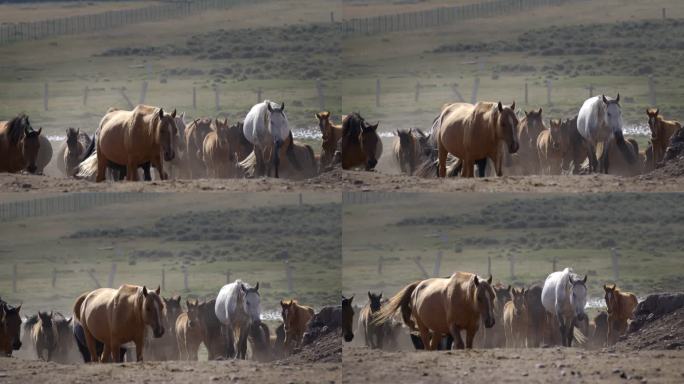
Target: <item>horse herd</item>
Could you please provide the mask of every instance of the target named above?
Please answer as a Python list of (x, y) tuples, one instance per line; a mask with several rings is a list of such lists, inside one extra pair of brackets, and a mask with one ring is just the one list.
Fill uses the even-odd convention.
[[(621, 291), (614, 285), (603, 285), (607, 312), (602, 311), (590, 321), (585, 311), (587, 296), (587, 277), (576, 275), (570, 267), (551, 273), (542, 284), (519, 288), (492, 283), (492, 277), (485, 279), (472, 273), (456, 272), (449, 277), (420, 280), (407, 285), (389, 299), (383, 299), (382, 294), (368, 292), (368, 302), (360, 309), (356, 331), (362, 335), (364, 344), (370, 348), (398, 349), (402, 338), (407, 336), (415, 348), (431, 350), (450, 349), (455, 342), (455, 348), (510, 348), (539, 347), (543, 345), (560, 345), (570, 347), (574, 341), (585, 346), (602, 346), (614, 344), (625, 331), (637, 303), (635, 294)], [(350, 342), (354, 337), (354, 322), (355, 310), (352, 304), (353, 298), (342, 297), (342, 316), (345, 341)], [(461, 336), (465, 332), (465, 342)]]
[(247, 345), (251, 344), (251, 355), (254, 360), (268, 361), (290, 355), (295, 348), (300, 346), (308, 324), (314, 316), (314, 310), (293, 300), (280, 301), (282, 321), (272, 336), (268, 326), (261, 319), (259, 284), (251, 286), (239, 279), (222, 287), (217, 296), (209, 300), (186, 300), (186, 311), (182, 309), (180, 296), (165, 298), (160, 295), (160, 288), (148, 290), (146, 286), (123, 285), (117, 289), (101, 288), (81, 294), (73, 305), (73, 318), (54, 312), (41, 312), (23, 320), (20, 314), (21, 305), (14, 307), (0, 299), (0, 346), (3, 356), (10, 356), (24, 345), (31, 344), (38, 359), (66, 363), (71, 350), (78, 349), (84, 362), (131, 361), (134, 347), (136, 361), (151, 360), (198, 360), (199, 345), (204, 344), (210, 360), (225, 358), (247, 359)]

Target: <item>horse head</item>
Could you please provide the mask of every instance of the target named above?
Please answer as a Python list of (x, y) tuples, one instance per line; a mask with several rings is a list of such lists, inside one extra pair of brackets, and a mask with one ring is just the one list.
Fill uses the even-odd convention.
[(28, 117), (25, 117), (24, 134), (19, 143), (20, 143), (21, 152), (25, 162), (27, 171), (31, 173), (35, 173), (37, 169), (36, 163), (40, 147), (40, 135), (42, 131), (42, 127), (37, 131), (33, 130), (28, 122)]
[(163, 336), (164, 332), (164, 320), (163, 316), (164, 310), (164, 304), (160, 296), (160, 286), (154, 291), (149, 291), (144, 285), (140, 293), (142, 296), (142, 318), (145, 325), (148, 325), (152, 328), (154, 337), (159, 338)]
[(407, 130), (397, 130), (396, 133), (399, 138), (400, 148), (400, 160), (402, 169), (410, 169), (412, 172), (415, 161), (415, 152), (414, 148), (415, 138), (411, 129)]
[(380, 139), (376, 132), (379, 124), (379, 122), (373, 125), (367, 124), (362, 120), (360, 139), (361, 145), (366, 158), (366, 170), (373, 170), (377, 164), (379, 155), (377, 150)]
[(0, 302), (0, 324), (4, 329), (5, 337), (6, 339), (4, 345), (0, 345), (0, 347), (7, 356), (11, 356), (13, 350), (19, 350), (22, 346), (20, 334), (21, 330), (22, 320), (20, 314), (21, 305), (13, 307), (3, 302)]
[(369, 291), (368, 294), (369, 302), (369, 306), (372, 314), (380, 310), (382, 303), (382, 296), (383, 296), (382, 292), (378, 294), (374, 294)]
[(353, 329), (353, 324), (354, 310), (352, 306), (352, 302), (354, 298), (353, 294), (349, 299), (343, 296), (341, 297), (342, 301), (342, 327), (344, 340), (347, 342), (351, 342), (354, 338)]
[(163, 155), (165, 161), (172, 161), (175, 157), (177, 148), (176, 143), (178, 135), (178, 130), (175, 123), (176, 113), (175, 108), (171, 115), (165, 113), (161, 107), (158, 114), (159, 118), (156, 124), (157, 139), (161, 148)]
[(658, 136), (659, 127), (658, 120), (659, 108), (647, 108), (646, 112), (648, 116), (648, 124), (651, 131), (651, 140), (658, 140), (659, 134)]
[(490, 328), (494, 326), (495, 322), (494, 309), (495, 292), (491, 285), (492, 279), (492, 275), (486, 280), (479, 279), (477, 275), (474, 275), (472, 279), (475, 290), (476, 305), (480, 314), (484, 319), (484, 324), (486, 328)]
[(621, 112), (621, 107), (619, 103), (620, 99), (620, 96), (618, 92), (616, 99), (612, 99), (608, 98), (604, 95), (602, 95), (602, 100), (605, 105), (605, 109), (606, 113), (605, 118), (608, 126), (615, 137), (616, 141), (620, 144), (624, 142), (624, 138), (622, 129), (623, 123)]
[(273, 143), (275, 147), (273, 159), (273, 164), (275, 168), (275, 177), (279, 177), (278, 173), (280, 160), (279, 155), (280, 148), (285, 140), (286, 140), (290, 132), (287, 117), (284, 111), (284, 101), (280, 107), (274, 108), (268, 100), (266, 103), (270, 117), (268, 120), (268, 131), (273, 138)]
[(523, 310), (524, 306), (526, 305), (525, 296), (525, 290), (526, 289), (522, 288), (518, 290), (509, 286), (509, 293), (511, 294), (511, 298), (514, 305), (515, 309), (519, 311)]
[(200, 318), (201, 318), (200, 310), (201, 308), (199, 303), (197, 299), (193, 302), (186, 300), (187, 310), (188, 326), (192, 328), (196, 327), (196, 326), (201, 324)]
[(509, 106), (503, 106), (500, 100), (497, 105), (498, 115), (496, 123), (497, 136), (504, 141), (507, 145), (510, 153), (516, 153), (519, 148), (519, 144), (517, 134), (518, 119), (515, 112), (515, 101)]
[(164, 307), (163, 314), (165, 326), (166, 327), (173, 331), (175, 327), (175, 323), (178, 317), (182, 313), (181, 300), (181, 296), (177, 295), (169, 299), (162, 297), (164, 303)]
[[(538, 135), (542, 132), (545, 128), (543, 121), (542, 112), (542, 107), (537, 111), (523, 111), (525, 115), (525, 122), (524, 127), (518, 127), (525, 130), (521, 133), (526, 133), (526, 137), (519, 136), (519, 141), (522, 141), (523, 139), (527, 140), (530, 148), (535, 148)], [(524, 125), (521, 122), (520, 125)]]
[(78, 138), (80, 131), (80, 129), (70, 127), (66, 129), (66, 143), (70, 153), (74, 153), (78, 151)]
[(586, 316), (584, 309), (586, 305), (587, 295), (587, 290), (586, 286), (587, 276), (582, 279), (575, 279), (571, 273), (569, 276), (569, 283), (571, 284), (570, 291), (570, 303), (573, 309), (574, 314), (578, 321), (582, 321)]
[(611, 314), (616, 311), (619, 304), (617, 294), (618, 292), (616, 288), (616, 283), (611, 287), (603, 284), (603, 286), (605, 293), (604, 299), (606, 303), (607, 309), (608, 314)]
[(229, 144), (230, 128), (227, 118), (224, 118), (224, 120), (222, 123), (219, 119), (215, 119), (215, 124), (217, 137), (219, 142), (221, 146), (225, 146)]
[(249, 317), (252, 322), (256, 322), (260, 321), (260, 315), (261, 311), (260, 302), (260, 295), (258, 291), (259, 287), (258, 281), (255, 287), (251, 287), (243, 283), (240, 283), (240, 291), (242, 295), (243, 300), (242, 301), (244, 311)]
[(562, 129), (562, 124), (560, 119), (551, 119), (549, 128), (550, 132), (550, 143), (552, 148), (556, 150), (563, 148), (567, 148), (570, 144), (563, 141), (570, 139), (563, 134)]
[(330, 112), (328, 111), (324, 111), (314, 114), (317, 119), (319, 124), (319, 128), (321, 132), (324, 141), (329, 137), (330, 133), (330, 122), (329, 120), (330, 116)]
[(40, 331), (44, 340), (49, 348), (51, 349), (56, 346), (57, 342), (57, 336), (55, 333), (55, 328), (53, 322), (53, 312), (40, 312), (39, 310), (38, 315)]
[(511, 284), (507, 287), (500, 283), (498, 283), (493, 286), (495, 293), (495, 299), (496, 297), (495, 306), (495, 311), (501, 314), (504, 306), (507, 301), (511, 300)]

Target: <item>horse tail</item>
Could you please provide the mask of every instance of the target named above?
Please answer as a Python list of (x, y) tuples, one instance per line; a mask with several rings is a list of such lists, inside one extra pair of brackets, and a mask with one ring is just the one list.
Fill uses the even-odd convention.
[(382, 325), (390, 320), (398, 309), (401, 308), (402, 318), (404, 322), (411, 330), (415, 327), (411, 318), (411, 313), (410, 300), (414, 290), (421, 281), (417, 281), (408, 285), (396, 294), (377, 312), (371, 324), (378, 326)]
[(245, 176), (250, 178), (256, 176), (257, 161), (254, 149), (247, 157), (238, 163), (238, 168), (241, 172)]
[(579, 328), (575, 327), (573, 329), (573, 337), (577, 344), (581, 345), (585, 345), (588, 339), (587, 338)]
[(98, 162), (96, 153), (92, 153), (83, 161), (78, 165), (75, 176), (76, 178), (89, 179), (93, 179), (97, 171), (97, 166)]
[(89, 292), (85, 293), (84, 293), (77, 298), (74, 304), (73, 311), (73, 317), (80, 322), (81, 322), (80, 315), (82, 305), (86, 297), (89, 293)]

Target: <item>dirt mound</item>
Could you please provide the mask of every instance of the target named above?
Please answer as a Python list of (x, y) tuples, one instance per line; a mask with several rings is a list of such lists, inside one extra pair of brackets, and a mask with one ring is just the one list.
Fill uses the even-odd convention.
[(310, 322), (304, 335), (301, 347), (294, 350), (293, 355), (284, 360), (290, 361), (303, 362), (341, 362), (342, 350), (341, 325), (341, 306), (326, 306), (319, 311)]
[(667, 148), (662, 162), (657, 165), (657, 169), (643, 176), (645, 178), (656, 178), (679, 177), (684, 176), (684, 128), (681, 128), (671, 137), (669, 146)]
[(648, 296), (643, 302), (639, 303), (634, 313), (634, 319), (630, 324), (627, 336), (621, 338), (616, 347), (623, 350), (658, 349), (684, 349), (684, 294), (680, 293), (675, 294), (666, 293), (664, 294), (656, 294)]

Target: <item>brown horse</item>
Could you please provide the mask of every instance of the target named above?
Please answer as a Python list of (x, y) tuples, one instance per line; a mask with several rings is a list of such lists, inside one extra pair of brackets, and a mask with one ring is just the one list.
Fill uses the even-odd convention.
[(338, 149), (338, 146), (343, 133), (342, 125), (335, 125), (330, 120), (330, 111), (323, 111), (315, 114), (315, 116), (318, 121), (320, 130), (322, 135), (322, 150), (320, 158), (320, 171), (332, 166), (335, 153)]
[(341, 307), (342, 313), (342, 323), (343, 337), (346, 342), (351, 342), (354, 337), (353, 329), (354, 313), (354, 309), (352, 306), (352, 302), (354, 297), (353, 295), (349, 298), (344, 297), (346, 296), (342, 296), (342, 303)]
[(208, 301), (199, 303), (198, 306), (199, 313), (198, 318), (202, 326), (204, 333), (202, 341), (207, 349), (208, 353), (208, 360), (214, 360), (220, 357), (228, 357), (227, 348), (229, 348), (221, 331), (221, 324), (215, 313), (216, 298)]
[(217, 178), (227, 178), (235, 176), (235, 160), (229, 140), (229, 126), (226, 118), (222, 123), (217, 118), (215, 121), (215, 129), (209, 132), (204, 138), (202, 146), (203, 150), (202, 157), (204, 163), (206, 167), (206, 172), (207, 176)]
[[(146, 331), (148, 326), (152, 328), (154, 337), (158, 338), (164, 335), (163, 316), (164, 305), (159, 295), (160, 291), (159, 287), (154, 291), (148, 291), (145, 286), (123, 285), (117, 289), (102, 288), (83, 294), (76, 300), (73, 311), (75, 317), (82, 324), (85, 334), (87, 345), (91, 355), (92, 361), (106, 362), (110, 355), (114, 361), (120, 362), (119, 348), (122, 344), (133, 341), (135, 345), (137, 361), (143, 361), (143, 351)], [(96, 356), (96, 341), (102, 341), (104, 345), (104, 350), (101, 357)]]
[(397, 130), (395, 139), (393, 145), (393, 154), (402, 173), (409, 175), (413, 175), (422, 161), (422, 156), (423, 151), (420, 139), (426, 137), (424, 133), (418, 129), (410, 129), (408, 130)]
[(614, 344), (618, 339), (627, 329), (628, 321), (632, 316), (635, 309), (638, 303), (637, 297), (633, 293), (620, 291), (614, 283), (612, 287), (605, 285), (603, 286), (605, 293), (604, 298), (607, 306), (608, 318), (608, 322), (607, 341), (608, 345)]
[(538, 136), (547, 129), (543, 124), (542, 111), (542, 107), (537, 111), (524, 111), (525, 115), (519, 122), (517, 129), (517, 135), (519, 146), (518, 151), (514, 154), (509, 155), (514, 166), (520, 175), (538, 174), (540, 171), (540, 163), (538, 155)]
[(466, 340), (465, 347), (471, 349), (473, 345), (473, 339), (480, 325), (481, 317), (483, 317), (485, 327), (490, 328), (495, 324), (495, 320), (493, 310), (495, 297), (495, 293), (491, 285), (492, 276), (487, 281), (474, 274), (465, 272), (456, 272), (447, 278), (433, 278), (415, 282), (407, 286), (394, 296), (378, 313), (374, 322), (378, 324), (388, 321), (397, 310), (401, 308), (402, 317), (405, 324), (412, 330), (417, 326), (423, 345), (428, 346), (427, 350), (436, 350), (443, 335), (450, 335), (455, 339), (457, 349), (464, 349), (464, 344), (460, 334), (462, 330), (466, 330)]
[(561, 135), (560, 145), (563, 153), (562, 167), (568, 169), (571, 173), (576, 174), (580, 173), (580, 169), (582, 164), (587, 157), (587, 154), (584, 148), (584, 141), (577, 128), (577, 116), (572, 117), (574, 118), (563, 120), (560, 127)]
[(91, 139), (86, 133), (71, 127), (66, 129), (66, 139), (64, 143), (62, 143), (57, 153), (57, 167), (66, 177), (73, 177), (76, 173), (79, 165), (85, 158), (86, 151), (91, 143)]
[(600, 311), (594, 318), (591, 325), (592, 331), (590, 340), (591, 346), (596, 347), (602, 347), (606, 346), (607, 341), (608, 337), (608, 313), (604, 311)]
[[(280, 148), (280, 159), (282, 159), (280, 166), (280, 173), (281, 177), (291, 179), (303, 179), (313, 177), (317, 175), (319, 168), (317, 160), (312, 147), (294, 140), (291, 130), (288, 137), (283, 143)], [(296, 162), (291, 161), (294, 158)]]
[(99, 136), (97, 140), (97, 182), (104, 181), (107, 167), (110, 163), (126, 165), (126, 176), (128, 181), (136, 181), (138, 177), (137, 166), (149, 162), (158, 170), (162, 180), (167, 180), (167, 174), (163, 171), (162, 154), (165, 161), (172, 161), (175, 156), (175, 143), (177, 132), (175, 122), (176, 110), (169, 115), (164, 113), (163, 109), (144, 105), (138, 105), (131, 111), (115, 110), (107, 113), (101, 121)]
[(382, 141), (377, 133), (378, 123), (371, 125), (367, 123), (358, 113), (351, 113), (343, 121), (341, 144), (341, 148), (342, 168), (346, 170), (355, 168), (362, 167), (369, 171), (374, 169), (382, 153)]
[(504, 347), (506, 342), (503, 317), (504, 307), (506, 303), (511, 299), (510, 285), (507, 287), (500, 283), (498, 283), (492, 286), (495, 292), (494, 312), (495, 322), (494, 326), (490, 328), (485, 328), (481, 340), (480, 340), (485, 348), (497, 348)]
[(244, 134), (242, 121), (230, 126), (228, 132), (228, 141), (231, 146), (232, 155), (236, 156), (235, 161), (243, 161), (253, 151), (254, 147), (246, 138)]
[(20, 314), (21, 305), (14, 307), (0, 299), (0, 351), (6, 356), (11, 357), (13, 350), (18, 350), (22, 347), (21, 338), (21, 330), (22, 320)]
[(282, 301), (280, 303), (282, 311), (281, 314), (283, 320), (285, 333), (285, 348), (291, 351), (294, 348), (300, 345), (302, 340), (303, 335), (309, 322), (314, 315), (314, 310), (310, 307), (298, 304), (298, 302), (294, 300)]
[(654, 158), (654, 163), (658, 163), (662, 161), (669, 143), (669, 141), (673, 134), (682, 127), (680, 122), (672, 120), (665, 120), (659, 113), (659, 109), (650, 108), (646, 110), (648, 117), (648, 122), (651, 133), (651, 142), (653, 146)]
[(271, 343), (271, 336), (269, 327), (264, 323), (260, 321), (254, 321), (250, 326), (248, 340), (251, 346), (253, 360), (264, 362), (271, 361), (274, 356), (274, 347)]
[(53, 313), (39, 312), (38, 315), (27, 320), (27, 324), (32, 324), (30, 328), (31, 340), (38, 359), (42, 359), (45, 361), (52, 361), (54, 352), (56, 351), (58, 344), (58, 332), (53, 320)]
[(561, 129), (561, 120), (557, 119), (551, 119), (549, 129), (545, 129), (540, 132), (536, 141), (536, 145), (538, 156), (538, 161), (540, 168), (541, 174), (557, 175), (561, 174), (562, 169), (563, 157), (562, 136)]
[(550, 343), (551, 331), (545, 308), (544, 307), (541, 300), (542, 286), (538, 284), (536, 284), (525, 290), (525, 302), (528, 318), (527, 343), (528, 347), (538, 347), (545, 343)]
[(382, 297), (382, 293), (378, 294), (374, 294), (369, 291), (368, 294), (369, 301), (364, 305), (359, 314), (358, 325), (358, 330), (363, 333), (366, 346), (370, 348), (374, 348), (383, 349), (384, 336), (389, 328), (389, 323), (377, 324), (373, 323), (375, 316), (381, 308), (383, 303)]
[(147, 337), (145, 354), (148, 360), (153, 361), (153, 360), (160, 361), (177, 360), (179, 355), (177, 348), (177, 344), (175, 330), (176, 321), (182, 312), (181, 301), (181, 297), (177, 295), (171, 298), (162, 297), (164, 305), (163, 316), (163, 326), (166, 331), (163, 336), (159, 338)]
[(29, 121), (28, 115), (21, 114), (8, 121), (0, 121), (0, 172), (6, 172), (15, 173), (25, 169), (31, 173), (37, 172), (37, 159), (40, 147), (40, 135), (42, 128), (37, 131), (34, 131)]
[(205, 337), (205, 330), (204, 325), (200, 318), (201, 317), (198, 299), (193, 302), (186, 300), (187, 310), (179, 315), (175, 323), (175, 331), (180, 360), (198, 360), (198, 350)]
[(614, 138), (607, 140), (604, 146), (604, 152), (599, 160), (607, 174), (623, 176), (635, 176), (641, 174), (646, 165), (646, 161), (635, 161), (631, 162), (625, 158), (625, 151), (631, 152), (633, 158), (640, 159), (639, 147), (637, 141), (631, 138), (624, 140), (623, 146), (618, 146)]
[(506, 340), (506, 347), (511, 348), (511, 347), (518, 348), (527, 347), (528, 316), (525, 295), (525, 288), (519, 290), (509, 287), (509, 291), (513, 298), (505, 304), (503, 317)]
[(190, 169), (191, 178), (198, 178), (205, 175), (205, 166), (202, 158), (204, 138), (212, 131), (211, 126), (211, 119), (204, 118), (202, 119), (196, 119), (185, 128), (185, 139), (187, 159), (188, 165)]
[(515, 102), (510, 107), (504, 106), (500, 103), (480, 102), (475, 105), (464, 103), (454, 103), (445, 107), (433, 126), (433, 131), (437, 133), (439, 168), (439, 176), (445, 178), (448, 154), (452, 154), (463, 161), (461, 177), (473, 177), (475, 161), (487, 158), (493, 160), (497, 176), (502, 176), (503, 143), (505, 143), (510, 153), (516, 153), (519, 148), (516, 132), (518, 121), (514, 111)]

